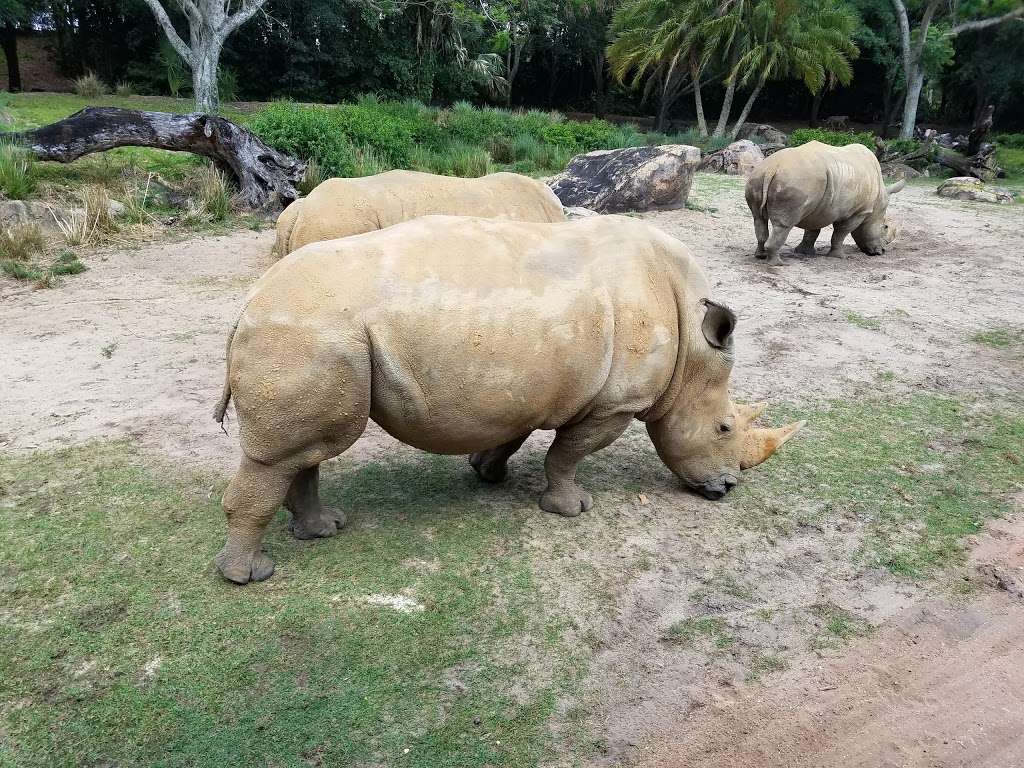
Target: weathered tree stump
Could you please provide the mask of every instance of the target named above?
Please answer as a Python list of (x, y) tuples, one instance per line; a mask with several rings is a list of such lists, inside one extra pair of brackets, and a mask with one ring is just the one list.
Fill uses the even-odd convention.
[(246, 208), (267, 210), (283, 207), (298, 197), (296, 186), (304, 174), (305, 164), (268, 146), (254, 134), (224, 118), (200, 113), (178, 114), (99, 107), (89, 107), (55, 123), (26, 132), (0, 134), (0, 139), (20, 143), (41, 160), (69, 163), (85, 155), (124, 146), (139, 146), (187, 152), (212, 158), (222, 169), (230, 171), (239, 188), (239, 200)]

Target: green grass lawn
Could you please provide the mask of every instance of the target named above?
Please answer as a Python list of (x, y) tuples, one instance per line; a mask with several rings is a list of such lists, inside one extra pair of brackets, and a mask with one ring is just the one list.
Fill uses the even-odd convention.
[[(459, 458), (408, 454), (354, 468), (338, 461), (325, 468), (324, 497), (348, 510), (351, 524), (334, 540), (302, 542), (289, 537), (282, 512), (267, 533), (266, 547), (279, 566), (272, 580), (240, 588), (222, 581), (209, 561), (223, 539), (224, 523), (218, 500), (227, 478), (184, 473), (123, 443), (94, 443), (59, 451), (0, 457), (0, 765), (295, 766), (311, 765), (532, 766), (564, 751), (549, 725), (559, 700), (573, 700), (595, 644), (568, 640), (594, 631), (555, 606), (558, 589), (527, 556), (525, 522), (538, 513), (530, 484), (482, 488)], [(1018, 402), (976, 406), (924, 394), (907, 400), (833, 403), (798, 410), (811, 424), (774, 459), (750, 473), (727, 505), (714, 507), (724, 532), (740, 526), (776, 540), (803, 526), (824, 520), (858, 520), (864, 537), (856, 557), (868, 568), (888, 568), (896, 579), (929, 580), (952, 587), (963, 583), (963, 538), (1008, 508), (1005, 493), (1024, 484), (1024, 406)], [(600, 504), (615, 510), (664, 472), (647, 444), (632, 439), (587, 461), (581, 474)], [(721, 541), (724, 559), (705, 587), (749, 604), (749, 622), (771, 623), (781, 596), (758, 595), (743, 578), (743, 554)], [(807, 608), (808, 648), (836, 648), (865, 629), (860, 619), (824, 603)], [(700, 616), (675, 624), (666, 639), (714, 656), (731, 646), (735, 630), (721, 619)], [(791, 650), (743, 648), (750, 681), (786, 667)], [(567, 749), (585, 765), (595, 741), (577, 724)], [(518, 463), (514, 471), (540, 476), (539, 454)], [(600, 594), (602, 579), (566, 573)], [(615, 525), (587, 515), (572, 525)], [(544, 536), (568, 536), (553, 524)]]

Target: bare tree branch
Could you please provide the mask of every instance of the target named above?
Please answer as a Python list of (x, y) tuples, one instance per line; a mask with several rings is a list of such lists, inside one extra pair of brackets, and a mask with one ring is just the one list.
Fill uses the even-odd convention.
[(195, 59), (190, 48), (178, 34), (173, 25), (166, 12), (158, 0), (144, 0), (153, 13), (168, 39), (176, 51), (190, 66), (194, 65)]
[(1024, 17), (1024, 5), (1019, 7), (1000, 16), (980, 20), (964, 22), (949, 29), (945, 34), (947, 36), (954, 36), (966, 31), (972, 31), (986, 28), (1000, 24), (1007, 21)]
[(237, 12), (228, 18), (221, 29), (225, 37), (229, 35), (253, 17), (260, 9), (267, 0), (250, 0)]

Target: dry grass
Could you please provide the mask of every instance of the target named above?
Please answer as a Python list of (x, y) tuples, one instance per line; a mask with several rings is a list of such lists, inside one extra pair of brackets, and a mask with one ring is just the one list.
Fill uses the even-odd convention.
[(302, 180), (298, 183), (297, 188), (303, 195), (307, 195), (327, 178), (325, 170), (315, 159), (311, 159), (307, 164)]
[(0, 258), (18, 262), (28, 262), (43, 250), (45, 243), (41, 230), (37, 224), (32, 223), (20, 226), (14, 226), (7, 228), (0, 228)]
[(81, 189), (79, 195), (83, 208), (69, 210), (67, 220), (54, 214), (54, 218), (69, 245), (81, 245), (96, 242), (104, 235), (117, 231), (117, 226), (111, 214), (111, 202), (107, 189), (98, 185), (87, 185)]
[(73, 84), (73, 89), (76, 95), (89, 98), (94, 98), (102, 96), (106, 94), (108, 90), (106, 84), (102, 82), (96, 74), (92, 72), (87, 72), (86, 74), (76, 79)]
[(187, 223), (221, 222), (228, 218), (232, 211), (231, 193), (226, 176), (210, 163), (204, 166), (191, 180), (190, 189), (192, 199), (183, 218)]

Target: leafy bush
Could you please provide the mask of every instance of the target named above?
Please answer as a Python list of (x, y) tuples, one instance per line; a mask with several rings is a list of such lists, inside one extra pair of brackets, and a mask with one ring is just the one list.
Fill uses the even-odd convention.
[(850, 132), (839, 132), (820, 129), (804, 128), (793, 131), (789, 139), (789, 146), (794, 147), (813, 141), (817, 141), (834, 146), (844, 146), (856, 143), (861, 144), (874, 151), (874, 135), (869, 132), (856, 133)]
[(284, 102), (271, 105), (254, 116), (248, 127), (272, 147), (306, 161), (315, 160), (326, 176), (352, 176), (354, 149), (350, 141), (336, 129), (333, 123), (333, 111), (326, 107), (302, 107)]
[(546, 142), (562, 148), (583, 152), (588, 152), (604, 148), (610, 148), (614, 146), (613, 140), (617, 132), (615, 126), (603, 120), (595, 119), (585, 123), (570, 121), (554, 123), (546, 127), (542, 132), (542, 137)]
[(239, 88), (238, 78), (234, 70), (224, 67), (220, 67), (218, 74), (218, 93), (219, 99), (223, 102), (230, 102), (238, 100)]
[(994, 137), (995, 142), (1002, 147), (1016, 149), (1024, 149), (1024, 133), (1013, 133), (1009, 134), (1002, 134)]
[(7, 198), (17, 200), (26, 199), (35, 190), (36, 180), (35, 158), (23, 149), (9, 143), (0, 143), (0, 190)]
[(93, 72), (89, 72), (84, 75), (76, 79), (73, 83), (73, 90), (77, 95), (88, 98), (96, 98), (107, 94), (107, 87)]
[(912, 139), (895, 139), (884, 142), (884, 146), (887, 153), (892, 154), (905, 155), (916, 151), (920, 149), (921, 145), (919, 141)]

